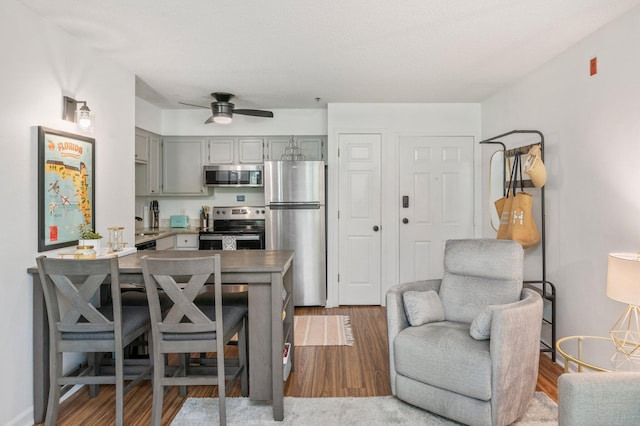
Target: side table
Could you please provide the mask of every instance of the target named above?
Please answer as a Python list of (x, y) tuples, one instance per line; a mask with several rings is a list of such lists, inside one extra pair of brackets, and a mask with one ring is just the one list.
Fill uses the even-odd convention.
[(565, 372), (569, 372), (571, 362), (577, 365), (578, 372), (582, 372), (584, 368), (594, 371), (606, 372), (617, 371), (640, 371), (640, 359), (629, 357), (623, 353), (617, 351), (613, 341), (610, 337), (594, 336), (567, 336), (557, 341), (556, 346), (557, 351), (564, 357), (564, 368)]

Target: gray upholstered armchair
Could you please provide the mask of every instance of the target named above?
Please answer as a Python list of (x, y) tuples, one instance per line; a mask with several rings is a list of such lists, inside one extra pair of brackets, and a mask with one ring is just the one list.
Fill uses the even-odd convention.
[(534, 291), (523, 287), (523, 250), (519, 244), (509, 240), (475, 239), (447, 241), (444, 255), (444, 275), (442, 280), (429, 280), (398, 285), (389, 290), (386, 297), (392, 393), (400, 399), (439, 415), (470, 425), (509, 425), (524, 414), (535, 391), (538, 369), (542, 312), (542, 298)]
[(590, 373), (570, 373), (562, 374), (558, 380), (558, 418), (560, 426), (618, 426), (637, 425), (640, 421), (640, 372), (614, 372), (608, 373), (592, 372)]

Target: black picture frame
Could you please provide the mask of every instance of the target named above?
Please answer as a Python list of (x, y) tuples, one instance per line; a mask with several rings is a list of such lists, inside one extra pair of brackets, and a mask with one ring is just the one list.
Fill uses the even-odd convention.
[(76, 245), (79, 238), (79, 226), (85, 224), (95, 231), (95, 139), (89, 137), (38, 126), (38, 252)]

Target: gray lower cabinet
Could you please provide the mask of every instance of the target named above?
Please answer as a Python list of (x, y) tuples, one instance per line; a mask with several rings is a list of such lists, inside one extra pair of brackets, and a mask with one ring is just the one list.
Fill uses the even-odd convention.
[(203, 185), (202, 178), (202, 173), (205, 155), (204, 150), (204, 138), (194, 137), (169, 137), (163, 139), (162, 148), (162, 191), (163, 195), (202, 195), (206, 194), (206, 189)]
[(175, 237), (173, 236), (169, 236), (161, 238), (160, 238), (156, 240), (156, 250), (171, 250), (175, 248)]
[(176, 234), (175, 237), (175, 250), (198, 250), (199, 246), (199, 234)]

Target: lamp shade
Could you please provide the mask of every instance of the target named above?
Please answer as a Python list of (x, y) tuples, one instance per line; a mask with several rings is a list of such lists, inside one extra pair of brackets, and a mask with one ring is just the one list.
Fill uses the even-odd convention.
[(608, 267), (606, 293), (609, 298), (625, 303), (633, 305), (640, 306), (640, 257), (638, 253), (610, 253), (608, 257)]

